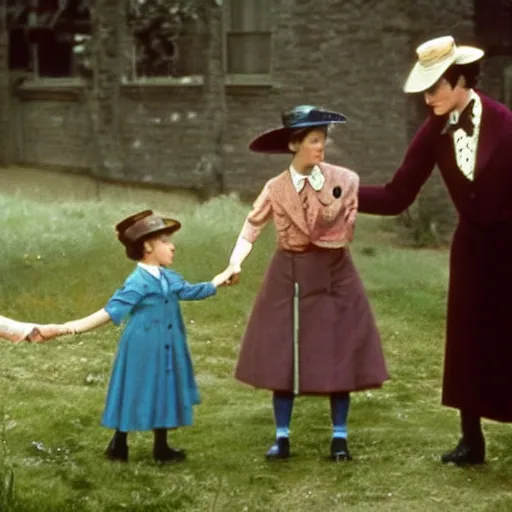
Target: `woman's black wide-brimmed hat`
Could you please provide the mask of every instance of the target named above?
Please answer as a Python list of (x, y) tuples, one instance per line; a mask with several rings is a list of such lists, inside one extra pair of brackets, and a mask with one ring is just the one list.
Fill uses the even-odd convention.
[(290, 153), (289, 144), (292, 133), (298, 129), (326, 126), (333, 124), (345, 123), (347, 119), (343, 114), (320, 109), (311, 105), (300, 105), (282, 114), (281, 118), (282, 122), (282, 126), (278, 128), (262, 133), (250, 142), (249, 149), (255, 152), (266, 153)]

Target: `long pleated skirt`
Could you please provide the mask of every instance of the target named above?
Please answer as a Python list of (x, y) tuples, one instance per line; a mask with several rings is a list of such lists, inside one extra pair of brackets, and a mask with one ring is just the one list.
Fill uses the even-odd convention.
[(298, 394), (326, 394), (379, 388), (388, 377), (379, 335), (368, 299), (348, 249), (313, 249), (299, 253), (278, 249), (272, 259), (254, 304), (242, 342), (235, 374), (237, 379), (252, 386), (277, 391), (292, 391)]

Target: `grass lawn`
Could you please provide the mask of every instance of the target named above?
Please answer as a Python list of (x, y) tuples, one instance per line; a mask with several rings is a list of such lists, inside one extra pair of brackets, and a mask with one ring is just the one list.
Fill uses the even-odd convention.
[[(456, 443), (459, 432), (456, 412), (440, 406), (448, 254), (444, 251), (414, 250), (398, 246), (381, 219), (360, 216), (352, 250), (376, 314), (392, 379), (382, 390), (353, 394), (349, 428), (349, 443), (355, 461), (337, 464), (326, 461), (331, 433), (327, 399), (299, 398), (296, 403), (291, 436), (293, 460), (269, 465), (263, 457), (274, 436), (270, 394), (239, 384), (232, 375), (245, 322), (275, 243), (272, 227), (265, 231), (245, 265), (240, 286), (220, 290), (216, 298), (182, 305), (202, 398), (193, 427), (171, 433), (172, 444), (187, 449), (190, 458), (182, 465), (158, 467), (151, 460), (151, 433), (130, 435), (131, 460), (126, 466), (105, 461), (102, 454), (112, 433), (99, 425), (110, 370), (120, 331), (113, 324), (75, 338), (67, 336), (42, 345), (0, 343), (0, 477), (0, 511), (8, 511), (311, 511), (512, 511), (512, 433), (507, 425), (485, 423), (489, 441), (489, 465), (468, 470), (440, 465), (439, 454)], [(3, 219), (0, 279), (0, 314), (25, 321), (58, 322), (85, 315), (102, 307), (133, 266), (114, 237), (113, 226), (122, 216), (144, 206), (121, 204), (42, 204), (0, 196)], [(183, 229), (174, 237), (178, 247), (175, 268), (191, 282), (206, 280), (223, 270), (247, 209), (233, 198), (221, 198), (185, 212), (173, 212), (183, 223)]]

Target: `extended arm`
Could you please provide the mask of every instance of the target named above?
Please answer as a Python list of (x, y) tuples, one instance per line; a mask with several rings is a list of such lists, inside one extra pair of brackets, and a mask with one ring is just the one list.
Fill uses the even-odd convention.
[(402, 212), (414, 202), (421, 188), (431, 174), (436, 162), (435, 146), (439, 136), (439, 129), (437, 120), (429, 118), (422, 126), (416, 134), (409, 147), (402, 163), (390, 182), (383, 186), (363, 186), (359, 188), (359, 212), (364, 213), (383, 215), (396, 215)]
[(269, 184), (267, 183), (254, 203), (253, 208), (246, 218), (236, 243), (229, 260), (229, 268), (232, 274), (236, 274), (241, 272), (241, 267), (243, 262), (250, 253), (254, 243), (261, 233), (263, 229), (270, 219), (272, 212), (272, 208), (270, 198)]
[(68, 322), (65, 323), (64, 326), (68, 331), (69, 334), (76, 334), (89, 331), (94, 329), (107, 323), (111, 320), (110, 316), (104, 308), (86, 317)]
[(207, 298), (216, 294), (217, 286), (215, 281), (209, 282), (204, 282), (192, 284), (182, 279), (180, 283), (180, 287), (177, 292), (179, 300), (193, 301), (194, 300), (201, 300)]

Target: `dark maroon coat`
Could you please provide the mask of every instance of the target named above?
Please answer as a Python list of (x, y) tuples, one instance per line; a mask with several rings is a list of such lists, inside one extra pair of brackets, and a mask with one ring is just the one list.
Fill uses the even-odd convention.
[(429, 117), (412, 140), (402, 164), (389, 183), (384, 186), (364, 186), (360, 188), (359, 212), (395, 216), (412, 204), (436, 163), (459, 215), (459, 221), (452, 240), (450, 264), (445, 361), (442, 404), (472, 412), (481, 416), (500, 421), (512, 422), (512, 112), (505, 106), (479, 94), (483, 105), (474, 181), (467, 179), (457, 165), (451, 136), (440, 134), (447, 117)]

